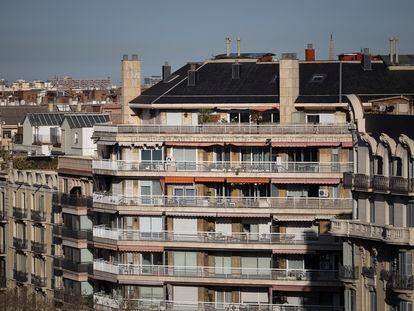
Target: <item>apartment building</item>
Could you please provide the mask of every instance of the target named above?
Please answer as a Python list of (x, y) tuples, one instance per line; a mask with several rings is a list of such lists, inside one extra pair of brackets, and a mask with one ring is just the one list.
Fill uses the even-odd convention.
[[(343, 266), (340, 272), (340, 277), (345, 286), (345, 299), (347, 310), (395, 310), (408, 311), (413, 310), (413, 293), (414, 289), (413, 268), (413, 243), (412, 238), (414, 199), (414, 156), (413, 152), (414, 140), (413, 126), (414, 116), (395, 114), (395, 111), (410, 111), (406, 108), (399, 105), (407, 106), (407, 98), (391, 98), (386, 103), (388, 113), (377, 114), (367, 113), (358, 123), (358, 132), (355, 151), (355, 172), (344, 174), (344, 186), (352, 190), (355, 209), (352, 220), (333, 220), (331, 233), (343, 237)], [(412, 99), (408, 103), (412, 106)]]
[[(164, 74), (161, 82), (141, 93), (137, 87), (135, 97), (130, 95), (140, 70), (140, 60), (124, 58), (122, 67), (137, 69), (122, 73), (127, 89), (122, 94), (130, 99), (124, 101), (124, 125), (95, 125), (93, 135), (97, 143), (99, 157), (91, 162), (94, 181), (93, 205), (91, 211), (93, 229), (93, 273), (89, 277), (93, 282), (95, 308), (116, 308), (127, 305), (133, 308), (157, 308), (225, 310), (254, 307), (266, 310), (284, 310), (307, 307), (316, 310), (343, 310), (343, 285), (338, 276), (342, 259), (342, 243), (329, 233), (331, 218), (349, 216), (352, 212), (352, 198), (349, 190), (342, 186), (343, 173), (353, 171), (353, 141), (348, 102), (345, 96), (319, 94), (323, 89), (323, 81), (339, 71), (339, 63), (299, 62), (294, 54), (284, 54), (281, 60), (275, 62), (268, 53), (219, 56), (201, 63), (187, 64), (172, 74)], [(361, 63), (349, 64), (357, 72), (364, 72)]]

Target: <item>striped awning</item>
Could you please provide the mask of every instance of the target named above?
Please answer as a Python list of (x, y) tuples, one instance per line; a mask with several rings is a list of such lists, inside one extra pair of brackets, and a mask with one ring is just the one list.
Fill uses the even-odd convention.
[(192, 184), (194, 181), (194, 177), (180, 176), (166, 176), (164, 179), (166, 184)]
[(221, 182), (219, 183), (225, 182), (225, 178), (223, 177), (195, 177), (195, 182)]
[(227, 180), (228, 183), (268, 183), (270, 182), (270, 178), (251, 177), (228, 177)]

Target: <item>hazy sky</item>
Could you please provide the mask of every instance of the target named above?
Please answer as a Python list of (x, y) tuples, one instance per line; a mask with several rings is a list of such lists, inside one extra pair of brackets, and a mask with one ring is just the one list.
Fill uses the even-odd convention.
[(405, 53), (414, 53), (414, 29), (412, 19), (414, 8), (414, 0), (263, 0), (259, 1), (229, 0), (30, 0), (1, 0), (0, 11), (0, 77), (12, 81), (18, 78), (27, 79), (45, 79), (55, 76), (69, 75), (75, 78), (103, 78), (110, 76), (116, 83), (120, 79), (120, 60), (123, 54), (137, 53), (142, 61), (142, 76), (158, 75), (163, 61), (169, 61), (175, 70), (187, 61), (201, 61), (215, 54), (224, 52), (224, 36), (233, 37), (233, 49), (235, 49), (235, 37), (240, 36), (242, 40), (242, 52), (272, 52), (279, 55), (283, 52), (297, 52), (302, 59), (306, 44), (312, 42), (316, 48), (318, 58), (326, 58), (328, 53), (328, 41), (330, 31), (334, 36), (336, 53), (358, 51), (363, 47), (369, 47), (373, 53), (388, 53), (388, 36), (397, 34), (400, 39), (400, 52)]

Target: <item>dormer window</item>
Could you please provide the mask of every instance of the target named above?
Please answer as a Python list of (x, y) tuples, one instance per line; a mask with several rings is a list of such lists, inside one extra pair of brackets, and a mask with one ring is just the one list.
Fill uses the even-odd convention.
[(314, 74), (311, 79), (310, 82), (315, 83), (320, 83), (324, 81), (326, 77), (326, 74)]

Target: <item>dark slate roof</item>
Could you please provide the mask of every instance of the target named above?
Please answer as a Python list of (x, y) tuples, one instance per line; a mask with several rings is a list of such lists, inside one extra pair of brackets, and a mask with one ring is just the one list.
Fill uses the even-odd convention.
[(104, 114), (101, 113), (97, 114), (75, 114), (65, 115), (64, 119), (68, 121), (70, 128), (76, 128), (93, 127), (95, 124), (106, 123), (110, 121), (110, 117), (109, 114)]
[(27, 116), (31, 125), (34, 126), (59, 126), (63, 120), (63, 119), (65, 115), (64, 113), (31, 113), (27, 114)]
[(197, 81), (195, 86), (187, 86), (187, 73), (190, 68), (189, 63), (172, 74), (168, 83), (161, 82), (143, 92), (140, 96), (134, 99), (131, 103), (149, 104), (150, 103), (279, 103), (279, 81), (278, 77), (279, 67), (277, 63), (240, 62), (240, 79), (232, 79), (232, 62), (214, 62), (201, 65), (197, 65)]
[[(363, 101), (381, 98), (401, 95), (405, 95), (409, 96), (414, 95), (414, 71), (394, 70), (388, 70), (387, 66), (383, 63), (372, 63), (372, 71), (364, 71), (360, 63), (350, 62), (348, 63), (342, 63), (342, 94), (358, 94)], [(318, 102), (317, 100), (323, 100), (320, 102), (326, 102), (328, 97), (332, 98), (333, 102), (338, 102), (339, 92), (339, 84), (340, 62), (309, 62), (300, 64), (300, 96), (306, 96), (307, 102)], [(312, 77), (316, 74), (326, 76), (321, 82), (312, 82)], [(313, 96), (316, 100), (311, 100)]]
[(378, 139), (383, 132), (398, 142), (398, 139), (401, 134), (405, 134), (414, 140), (414, 116), (410, 115), (397, 115), (375, 114), (365, 114), (366, 126), (366, 132), (375, 138)]
[[(399, 54), (398, 57), (398, 65), (407, 65), (414, 66), (414, 55), (409, 55)], [(381, 59), (388, 65), (395, 65), (390, 62), (390, 56), (388, 55), (380, 55)]]
[(13, 125), (22, 124), (26, 116), (26, 114), (31, 113), (47, 112), (49, 107), (45, 106), (33, 106), (25, 105), (23, 106), (0, 106), (0, 118), (5, 124), (6, 125)]

